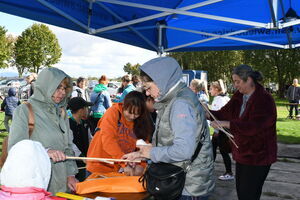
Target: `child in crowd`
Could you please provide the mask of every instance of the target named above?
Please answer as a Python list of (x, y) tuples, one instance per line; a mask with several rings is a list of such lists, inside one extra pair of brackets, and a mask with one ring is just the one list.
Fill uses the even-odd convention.
[(193, 79), (190, 84), (190, 89), (195, 93), (196, 93), (198, 98), (200, 102), (204, 103), (206, 106), (209, 102), (209, 96), (207, 90), (207, 85), (206, 81), (203, 81), (199, 79)]
[[(88, 116), (88, 107), (94, 105), (91, 103), (86, 101), (81, 97), (74, 97), (68, 102), (68, 106), (71, 111), (72, 115), (73, 116), (69, 118), (70, 128), (72, 130), (73, 136), (73, 148), (76, 157), (80, 156), (81, 157), (86, 157), (89, 145), (89, 143), (92, 137), (91, 132), (91, 128), (90, 124), (87, 120)], [(79, 169), (79, 171), (75, 176), (80, 182), (85, 180), (86, 176), (85, 164), (82, 160), (77, 160), (76, 163), (78, 168), (82, 168), (84, 169)]]
[[(214, 131), (212, 139), (213, 150), (214, 160), (216, 159), (216, 151), (218, 146), (225, 165), (226, 172), (223, 175), (219, 176), (220, 181), (221, 180), (230, 180), (234, 179), (231, 166), (231, 159), (229, 155), (231, 151), (231, 146), (229, 139), (226, 135), (226, 134), (221, 131), (217, 129), (214, 129)], [(221, 109), (224, 105), (226, 105), (230, 98), (226, 95), (225, 88), (223, 81), (220, 78), (220, 80), (213, 82), (210, 86), (210, 93), (214, 98), (210, 109), (216, 111)]]
[(51, 163), (48, 155), (45, 149), (40, 142), (29, 140), (22, 140), (14, 145), (10, 150), (6, 161), (1, 171), (1, 183), (0, 200), (66, 200), (66, 199), (57, 197), (53, 197), (50, 193), (46, 191), (47, 189), (51, 174)]
[[(143, 94), (137, 91), (133, 91), (126, 95), (123, 103), (117, 103), (107, 110), (106, 112), (99, 122), (98, 125), (99, 130), (95, 134), (91, 142), (88, 152), (88, 157), (107, 158), (111, 158), (120, 159), (125, 154), (135, 151), (137, 139), (142, 139), (148, 142), (153, 132), (153, 128), (150, 117), (148, 112)], [(127, 174), (141, 175), (143, 171), (143, 166), (137, 165), (134, 169), (129, 166), (113, 165), (99, 162), (87, 161), (87, 170), (93, 173), (118, 172), (124, 172)]]
[(4, 125), (7, 131), (8, 133), (9, 131), (9, 121), (11, 121), (13, 116), (13, 113), (15, 109), (20, 103), (19, 99), (16, 96), (16, 89), (14, 88), (9, 88), (8, 93), (8, 97), (6, 97), (3, 101), (1, 105), (1, 111), (5, 111)]

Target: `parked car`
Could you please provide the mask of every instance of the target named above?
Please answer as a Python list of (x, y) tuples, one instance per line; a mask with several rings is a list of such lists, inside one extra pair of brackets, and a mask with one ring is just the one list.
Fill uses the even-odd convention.
[[(108, 90), (107, 90), (112, 98), (114, 98), (116, 96), (118, 89), (121, 85), (121, 83), (119, 82), (109, 82), (107, 86)], [(92, 92), (94, 87), (96, 86), (94, 85), (98, 84), (98, 81), (97, 80), (90, 80), (88, 84), (88, 88), (90, 92)]]
[(115, 97), (117, 94), (118, 89), (121, 85), (121, 83), (119, 82), (109, 82), (107, 86), (108, 87), (108, 91), (111, 97), (114, 98), (115, 98)]
[(2, 80), (0, 83), (0, 95), (5, 97), (6, 95), (7, 97), (9, 88), (16, 88), (17, 90), (17, 94), (19, 93), (19, 89), (27, 84), (27, 83), (24, 79), (20, 78), (18, 79), (10, 79)]

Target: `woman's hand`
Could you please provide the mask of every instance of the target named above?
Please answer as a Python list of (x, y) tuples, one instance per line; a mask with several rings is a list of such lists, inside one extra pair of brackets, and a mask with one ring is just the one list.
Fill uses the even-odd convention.
[(131, 161), (136, 160), (140, 160), (141, 158), (141, 154), (138, 150), (137, 152), (134, 152), (123, 155), (121, 159), (130, 160)]
[(220, 126), (224, 128), (230, 129), (230, 122), (228, 121), (211, 121), (210, 125), (214, 128), (216, 129), (220, 128), (218, 127)]
[(66, 157), (65, 155), (62, 151), (49, 149), (47, 152), (49, 157), (51, 158), (54, 163), (57, 162), (63, 161), (67, 158)]
[(136, 160), (140, 160), (144, 158), (148, 158), (148, 159), (150, 158), (150, 154), (152, 147), (152, 145), (148, 144), (150, 145), (137, 145), (137, 148), (139, 148), (139, 151), (130, 153), (123, 155), (122, 159), (130, 160), (131, 161)]
[(141, 165), (136, 165), (133, 167), (129, 165), (127, 165), (124, 169), (124, 173), (128, 176), (140, 176), (142, 175), (144, 171), (144, 167), (140, 166)]
[(150, 154), (152, 147), (152, 145), (148, 144), (150, 145), (140, 145), (136, 147), (140, 149), (140, 151), (139, 149), (140, 155), (141, 157), (150, 159)]
[(67, 184), (68, 188), (72, 191), (76, 191), (76, 183), (80, 182), (74, 177), (76, 176), (68, 176), (67, 179)]

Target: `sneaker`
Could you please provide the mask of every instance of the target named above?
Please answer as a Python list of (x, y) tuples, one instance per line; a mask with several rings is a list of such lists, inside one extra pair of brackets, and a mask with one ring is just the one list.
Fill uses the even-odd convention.
[(225, 181), (228, 180), (233, 180), (234, 178), (235, 177), (231, 174), (226, 173), (226, 174), (219, 176), (218, 179), (221, 180)]

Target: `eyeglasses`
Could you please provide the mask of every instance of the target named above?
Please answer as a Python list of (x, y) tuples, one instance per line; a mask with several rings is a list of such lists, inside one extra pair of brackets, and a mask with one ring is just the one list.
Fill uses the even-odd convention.
[(64, 85), (59, 85), (56, 90), (66, 91), (67, 89), (67, 87), (62, 86)]
[(146, 92), (151, 90), (151, 86), (147, 87), (144, 87), (144, 89)]

